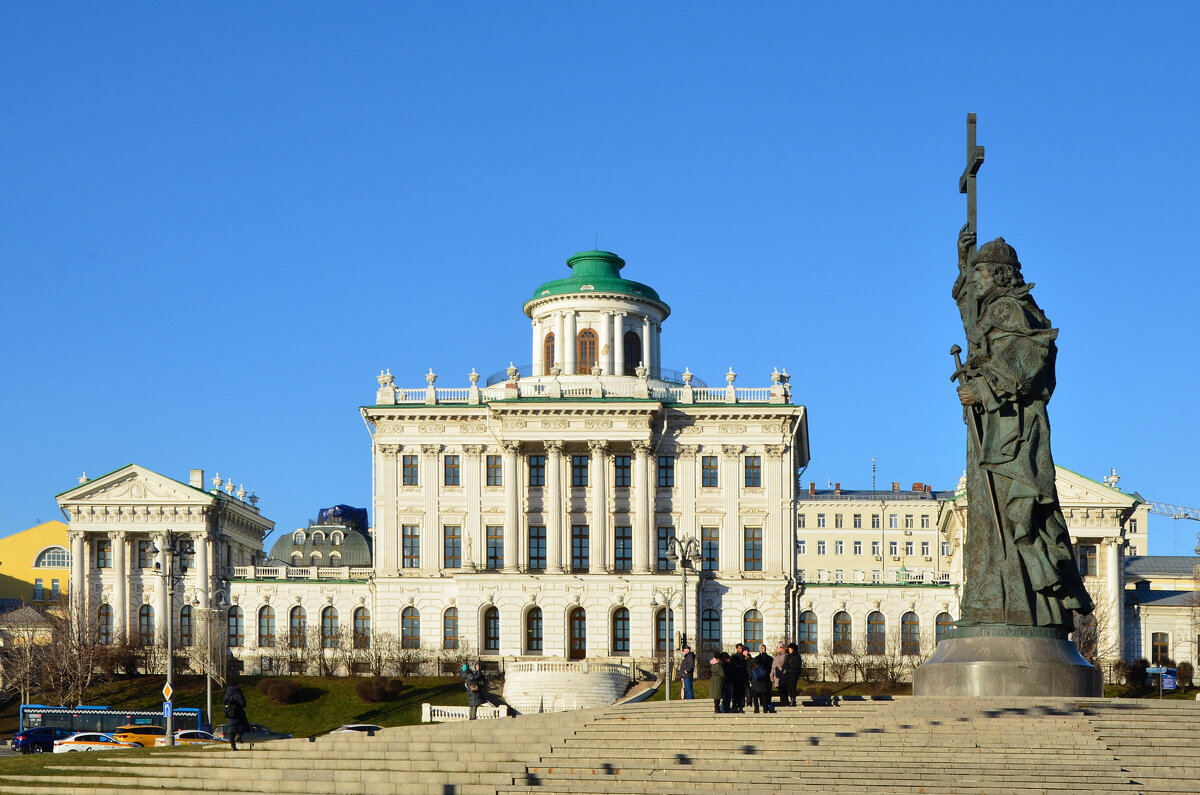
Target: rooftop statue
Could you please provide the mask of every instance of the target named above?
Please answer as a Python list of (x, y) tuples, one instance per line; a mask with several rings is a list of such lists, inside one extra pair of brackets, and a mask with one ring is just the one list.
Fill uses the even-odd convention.
[(967, 460), (968, 532), (964, 547), (964, 585), (958, 627), (1039, 627), (1067, 633), (1074, 628), (1074, 613), (1089, 614), (1095, 607), (1083, 584), (1056, 491), (1047, 406), (1055, 386), (1056, 337), (1058, 333), (1030, 294), (1034, 285), (1025, 283), (1016, 251), (1000, 237), (974, 251), (975, 235), (969, 223), (960, 232), (958, 242), (958, 275), (952, 293), (960, 311), (968, 344), (967, 359), (954, 374), (969, 431)]

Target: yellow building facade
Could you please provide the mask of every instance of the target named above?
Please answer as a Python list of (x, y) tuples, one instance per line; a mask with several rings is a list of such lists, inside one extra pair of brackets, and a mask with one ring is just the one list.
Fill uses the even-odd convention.
[(0, 539), (0, 600), (19, 600), (37, 606), (49, 606), (64, 600), (68, 589), (70, 566), (68, 535), (68, 525), (62, 521), (51, 520)]

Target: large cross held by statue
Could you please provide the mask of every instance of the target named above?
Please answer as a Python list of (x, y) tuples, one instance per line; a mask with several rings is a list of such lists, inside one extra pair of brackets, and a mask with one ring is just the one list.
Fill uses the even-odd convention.
[[(966, 166), (960, 178), (959, 191), (967, 195), (967, 220), (969, 232), (977, 233), (976, 212), (976, 175), (984, 161), (984, 146), (976, 146), (976, 113), (967, 113), (967, 151)], [(972, 244), (969, 250), (974, 251), (976, 245)]]

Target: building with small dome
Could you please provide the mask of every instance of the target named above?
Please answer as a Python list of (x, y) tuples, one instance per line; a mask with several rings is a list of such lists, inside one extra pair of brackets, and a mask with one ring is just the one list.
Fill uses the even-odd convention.
[[(356, 514), (343, 518), (342, 512), (335, 509), (323, 509), (315, 523), (282, 536), (273, 544), (264, 566), (317, 567), (337, 568), (342, 567), (369, 568), (372, 564), (371, 541), (366, 522), (366, 511), (360, 511), (361, 519)], [(338, 510), (349, 506), (337, 506)]]

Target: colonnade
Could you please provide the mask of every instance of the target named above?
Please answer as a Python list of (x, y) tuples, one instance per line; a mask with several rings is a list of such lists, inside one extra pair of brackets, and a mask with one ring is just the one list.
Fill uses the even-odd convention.
[[(633, 331), (638, 335), (641, 347), (640, 362), (649, 366), (656, 373), (661, 367), (660, 351), (657, 343), (660, 324), (649, 316), (614, 310), (606, 310), (599, 313), (599, 329), (597, 333), (597, 361), (606, 375), (624, 375), (626, 366), (624, 341), (626, 332)], [(545, 375), (551, 366), (557, 365), (565, 375), (576, 374), (578, 367), (576, 342), (580, 331), (591, 326), (573, 310), (561, 310), (542, 315), (532, 320), (533, 333), (532, 350), (533, 376)], [(546, 362), (546, 335), (554, 333), (554, 361)]]

